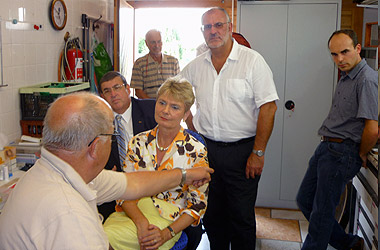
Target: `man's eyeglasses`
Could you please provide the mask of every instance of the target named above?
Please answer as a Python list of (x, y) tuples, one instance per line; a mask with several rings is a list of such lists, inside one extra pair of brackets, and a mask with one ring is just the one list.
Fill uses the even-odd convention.
[(124, 84), (117, 84), (115, 85), (110, 88), (106, 88), (102, 90), (102, 93), (105, 95), (110, 95), (111, 93), (111, 89), (112, 89), (116, 92), (117, 92), (124, 88)]
[(116, 141), (116, 136), (120, 136), (120, 134), (116, 132), (112, 133), (114, 134), (109, 134), (105, 133), (97, 135), (93, 140), (92, 139), (88, 145), (88, 147), (92, 145), (91, 144), (95, 141), (94, 140), (100, 136), (111, 136), (111, 140), (112, 142)]
[(219, 22), (218, 22), (214, 24), (206, 24), (201, 26), (201, 30), (203, 31), (207, 31), (211, 30), (212, 26), (213, 27), (217, 29), (221, 29), (224, 25), (225, 24), (230, 23), (228, 22), (223, 22), (225, 23)]

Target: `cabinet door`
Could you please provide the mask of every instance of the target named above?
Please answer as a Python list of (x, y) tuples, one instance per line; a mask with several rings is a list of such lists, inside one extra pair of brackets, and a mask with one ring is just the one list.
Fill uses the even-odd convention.
[(273, 202), (279, 200), (281, 169), (282, 130), (283, 126), (283, 105), (285, 81), (286, 46), (287, 26), (287, 13), (288, 5), (262, 5), (258, 4), (252, 5), (251, 3), (240, 5), (240, 15), (238, 15), (239, 21), (240, 33), (244, 35), (250, 43), (253, 49), (259, 52), (264, 58), (272, 70), (276, 87), (280, 100), (276, 114), (275, 123), (271, 138), (267, 147), (266, 153), (264, 170), (259, 183), (259, 188), (257, 204), (263, 206), (275, 206)]
[(295, 104), (294, 112), (284, 109), (283, 143), (282, 146), (282, 166), (280, 199), (285, 200), (294, 200), (301, 182), (308, 166), (308, 162), (320, 140), (316, 132), (326, 117), (331, 105), (333, 91), (334, 75), (334, 64), (331, 58), (327, 43), (330, 36), (337, 28), (337, 4), (295, 4), (289, 5), (288, 20), (287, 50), (286, 69), (286, 80), (285, 97), (284, 102), (291, 99)]
[[(318, 3), (296, 4), (289, 1), (288, 3), (254, 2), (238, 2), (238, 29), (249, 41), (253, 49), (262, 54), (273, 72), (274, 79), (280, 100), (277, 104), (278, 108), (276, 115), (274, 129), (266, 151), (264, 170), (259, 185), (257, 205), (287, 208), (296, 208), (295, 197), (307, 167), (307, 163), (319, 141), (317, 131), (327, 114), (331, 104), (335, 71), (327, 45), (328, 38), (337, 28), (338, 3)], [(291, 99), (295, 104), (294, 112), (284, 108), (285, 102)]]

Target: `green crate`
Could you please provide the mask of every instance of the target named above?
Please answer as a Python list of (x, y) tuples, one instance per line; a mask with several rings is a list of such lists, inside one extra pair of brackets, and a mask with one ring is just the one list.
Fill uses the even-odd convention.
[(51, 82), (47, 83), (44, 83), (27, 87), (20, 88), (19, 91), (20, 95), (22, 116), (22, 120), (43, 120), (46, 114), (48, 108), (51, 103), (57, 98), (61, 95), (83, 90), (89, 90), (90, 87), (89, 82)]

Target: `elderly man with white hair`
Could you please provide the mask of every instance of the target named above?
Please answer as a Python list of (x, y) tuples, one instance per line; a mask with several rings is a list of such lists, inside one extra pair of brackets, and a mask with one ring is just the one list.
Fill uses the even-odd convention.
[(135, 89), (137, 97), (141, 99), (153, 98), (154, 100), (157, 96), (157, 91), (163, 82), (170, 77), (177, 75), (180, 71), (179, 63), (177, 58), (162, 53), (162, 45), (161, 32), (157, 30), (153, 29), (146, 32), (145, 41), (146, 45), (149, 49), (149, 53), (146, 55), (137, 59), (134, 64), (132, 72), (131, 83), (131, 87)]

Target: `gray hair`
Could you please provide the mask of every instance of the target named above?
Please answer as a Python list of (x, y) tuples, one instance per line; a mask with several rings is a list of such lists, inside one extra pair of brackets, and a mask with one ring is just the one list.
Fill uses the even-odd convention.
[(161, 36), (162, 36), (161, 31), (160, 31), (156, 29), (152, 29), (148, 31), (145, 36), (145, 40), (148, 40), (148, 36), (152, 33), (159, 33), (160, 35)]
[(52, 103), (46, 114), (44, 121), (42, 144), (46, 149), (52, 151), (56, 150), (79, 151), (88, 145), (88, 143), (101, 133), (107, 133), (111, 130), (113, 118), (101, 105), (101, 103), (96, 95), (86, 92), (77, 92), (69, 95), (71, 95), (80, 97), (84, 102), (83, 108), (74, 114), (67, 120), (63, 126), (54, 126), (54, 118), (53, 114), (54, 110), (52, 107), (56, 101), (66, 96), (61, 96)]
[(168, 94), (172, 96), (175, 100), (184, 102), (185, 107), (185, 112), (187, 112), (191, 107), (194, 103), (195, 98), (192, 86), (186, 79), (182, 79), (178, 77), (171, 77), (166, 80), (161, 86), (158, 90), (157, 95), (157, 100), (161, 95), (166, 94)]
[(213, 7), (211, 8), (204, 13), (201, 18), (201, 22), (203, 23), (203, 19), (205, 15), (213, 11), (218, 10), (224, 12), (224, 13), (226, 17), (227, 22), (230, 23), (231, 21), (231, 20), (228, 13), (227, 12), (224, 8), (220, 7)]

